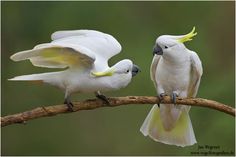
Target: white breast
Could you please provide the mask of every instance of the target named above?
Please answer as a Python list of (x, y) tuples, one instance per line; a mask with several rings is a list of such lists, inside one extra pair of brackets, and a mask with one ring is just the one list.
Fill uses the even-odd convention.
[(190, 77), (190, 62), (186, 62), (179, 64), (175, 64), (169, 63), (165, 61), (161, 58), (157, 67), (156, 74), (155, 78), (156, 78), (158, 89), (160, 86), (164, 90), (166, 94), (170, 94), (174, 91), (180, 91), (178, 92), (187, 91), (189, 83)]

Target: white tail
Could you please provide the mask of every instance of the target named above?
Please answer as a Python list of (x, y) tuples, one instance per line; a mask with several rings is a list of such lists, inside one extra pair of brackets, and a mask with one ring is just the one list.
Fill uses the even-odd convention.
[(35, 74), (27, 75), (17, 76), (13, 78), (7, 80), (14, 81), (44, 81), (42, 82), (53, 84), (58, 82), (60, 77), (59, 77), (61, 72), (52, 72), (48, 73), (43, 73)]
[(43, 73), (41, 74), (35, 74), (27, 75), (17, 76), (13, 78), (7, 80), (14, 81), (33, 81), (36, 80), (34, 81), (40, 80), (44, 80), (48, 77), (45, 75), (47, 73)]
[(168, 131), (167, 132), (163, 126), (160, 116), (160, 110), (157, 105), (154, 105), (150, 112), (149, 113), (140, 129), (141, 132), (146, 136), (150, 136), (153, 140), (166, 144), (179, 146), (183, 147), (192, 145), (196, 143), (196, 141), (191, 122), (188, 112), (189, 111), (183, 110), (179, 118), (176, 122), (176, 123), (175, 127)]

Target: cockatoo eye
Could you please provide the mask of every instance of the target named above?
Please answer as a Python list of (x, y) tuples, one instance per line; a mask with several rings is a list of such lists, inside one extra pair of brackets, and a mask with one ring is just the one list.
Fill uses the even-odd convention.
[(129, 73), (129, 70), (127, 70), (126, 73)]
[(164, 46), (165, 49), (169, 48), (167, 47), (169, 46)]

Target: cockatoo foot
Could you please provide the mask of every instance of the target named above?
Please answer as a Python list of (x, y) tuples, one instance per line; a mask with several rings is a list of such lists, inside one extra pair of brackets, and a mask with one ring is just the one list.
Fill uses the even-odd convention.
[(175, 92), (173, 92), (171, 96), (172, 101), (175, 106), (176, 104), (176, 97), (178, 97), (178, 94)]
[(99, 92), (96, 92), (96, 96), (97, 98), (102, 100), (103, 101), (108, 105), (110, 105), (110, 102), (109, 102), (107, 97)]
[(167, 94), (163, 93), (162, 92), (159, 96), (159, 98), (163, 100), (164, 96), (167, 96)]
[(65, 105), (66, 103), (68, 110), (68, 111), (73, 112), (74, 111), (73, 108), (74, 105), (73, 104), (70, 100), (66, 98), (64, 102)]
[(157, 104), (160, 109), (160, 103), (163, 99), (165, 95), (166, 96), (168, 95), (164, 93), (162, 93), (158, 96), (157, 96), (159, 99), (160, 100), (158, 104)]

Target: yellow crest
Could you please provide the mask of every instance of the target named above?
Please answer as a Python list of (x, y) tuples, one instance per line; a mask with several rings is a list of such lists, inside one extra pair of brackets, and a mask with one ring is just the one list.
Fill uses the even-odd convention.
[(91, 72), (91, 74), (97, 77), (108, 76), (112, 76), (114, 73), (114, 69), (112, 69), (102, 72)]
[(193, 39), (191, 38), (197, 35), (197, 32), (193, 32), (195, 31), (195, 26), (194, 26), (191, 32), (185, 35), (179, 39), (177, 40), (182, 43), (183, 43), (187, 41), (191, 41)]

